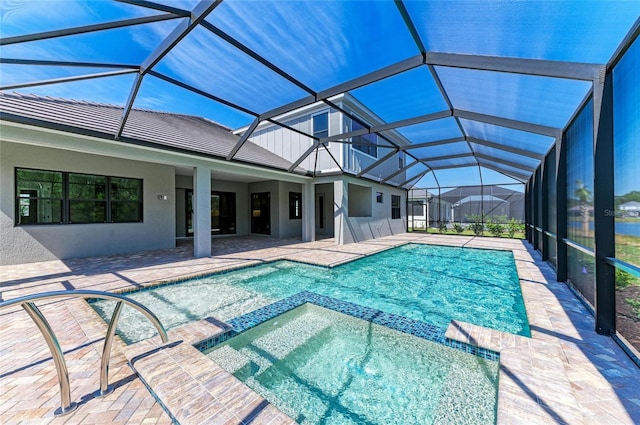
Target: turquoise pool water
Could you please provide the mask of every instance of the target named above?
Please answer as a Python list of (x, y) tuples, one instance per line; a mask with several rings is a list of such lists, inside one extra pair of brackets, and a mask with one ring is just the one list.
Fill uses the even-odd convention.
[[(502, 251), (410, 244), (390, 250), (330, 269), (291, 262), (282, 261), (128, 294), (154, 311), (165, 326), (169, 328), (210, 316), (223, 320), (231, 319), (305, 290), (351, 302), (446, 328), (452, 319), (463, 321), (519, 335), (531, 336), (512, 252)], [(152, 336), (155, 330), (143, 317), (130, 309), (124, 308), (118, 332), (128, 342), (136, 341)], [(115, 305), (111, 302), (98, 302), (93, 305), (106, 319)]]
[(495, 424), (498, 363), (481, 358), (359, 319), (309, 304), (305, 304), (245, 332), (210, 350), (208, 356), (302, 425), (321, 424), (477, 424)]

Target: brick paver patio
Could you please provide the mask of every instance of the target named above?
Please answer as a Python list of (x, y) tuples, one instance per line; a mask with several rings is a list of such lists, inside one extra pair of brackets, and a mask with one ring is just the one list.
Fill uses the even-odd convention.
[[(350, 245), (335, 246), (332, 239), (302, 244), (299, 240), (261, 237), (214, 238), (212, 257), (194, 259), (188, 242), (181, 242), (176, 249), (106, 257), (68, 260), (0, 267), (0, 295), (4, 301), (28, 294), (57, 290), (90, 289), (115, 292), (282, 258), (324, 265), (335, 265), (409, 242), (472, 247), (508, 249), (514, 251), (532, 332), (532, 340), (518, 342), (463, 323), (449, 329), (448, 335), (484, 346), (505, 350), (501, 363), (498, 415), (498, 423), (550, 423), (627, 424), (640, 423), (640, 371), (610, 337), (596, 335), (592, 317), (565, 284), (555, 282), (552, 269), (522, 241), (503, 239), (417, 234), (408, 233)], [(52, 415), (60, 402), (56, 371), (47, 347), (36, 327), (23, 310), (18, 307), (0, 310), (0, 423), (65, 423), (74, 424), (171, 423), (171, 419), (127, 364), (124, 343), (115, 339), (110, 368), (110, 382), (116, 390), (105, 398), (95, 398), (92, 393), (99, 388), (99, 366), (106, 325), (82, 299), (38, 302), (59, 339), (69, 369), (72, 400), (79, 404), (79, 408), (69, 415), (56, 418)], [(262, 418), (259, 423), (286, 423), (291, 421), (275, 412)], [(223, 423), (248, 423), (252, 420), (225, 413)]]

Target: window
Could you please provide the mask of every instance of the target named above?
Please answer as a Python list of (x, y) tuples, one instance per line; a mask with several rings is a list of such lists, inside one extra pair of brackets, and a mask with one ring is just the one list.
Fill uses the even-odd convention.
[(137, 222), (142, 221), (142, 180), (126, 178), (112, 177), (110, 179), (111, 222)]
[(379, 203), (383, 203), (383, 193), (381, 192), (376, 192), (376, 202)]
[(399, 152), (398, 155), (399, 164), (398, 167), (400, 169), (404, 168), (405, 160), (404, 154), (403, 152)]
[[(377, 134), (365, 134), (360, 136), (355, 136), (351, 138), (353, 148), (357, 150), (373, 157), (377, 158)], [(355, 131), (358, 130), (366, 128), (359, 123), (351, 119), (351, 131)]]
[(329, 116), (328, 112), (324, 112), (313, 116), (312, 118), (313, 130), (313, 136), (320, 138), (324, 138), (328, 137), (329, 133), (329, 129), (328, 124), (329, 119), (328, 116)]
[(302, 203), (302, 194), (295, 192), (289, 192), (289, 219), (302, 219), (301, 201)]
[(401, 209), (400, 205), (401, 201), (401, 196), (395, 195), (391, 195), (391, 218), (394, 219), (400, 219), (401, 217)]
[(211, 191), (211, 234), (236, 234), (236, 202), (235, 193), (231, 192), (227, 192)]
[(29, 224), (40, 224), (63, 223), (63, 218), (62, 210), (63, 208), (63, 174), (58, 172), (20, 169), (16, 169), (16, 180), (17, 208), (16, 221), (18, 225)]
[(16, 169), (16, 210), (16, 225), (37, 224), (65, 224), (119, 222), (142, 222), (142, 180), (107, 176), (28, 169)]
[(107, 221), (106, 212), (106, 206), (107, 178), (104, 176), (98, 176), (82, 174), (68, 174), (68, 197), (69, 223), (103, 223)]

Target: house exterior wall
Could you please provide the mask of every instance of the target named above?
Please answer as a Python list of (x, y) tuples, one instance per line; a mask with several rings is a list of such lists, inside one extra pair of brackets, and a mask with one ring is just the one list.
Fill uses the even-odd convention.
[[(248, 235), (250, 231), (250, 206), (249, 189), (247, 183), (219, 180), (214, 177), (211, 184), (211, 191), (232, 192), (236, 194), (236, 235)], [(186, 191), (193, 188), (193, 180), (192, 176), (176, 175), (176, 237), (187, 237), (186, 226)], [(220, 237), (229, 235), (218, 235)], [(217, 234), (212, 237), (218, 237)]]
[[(2, 233), (0, 240), (0, 264), (14, 264), (150, 250), (171, 248), (175, 246), (175, 169), (171, 166), (88, 154), (56, 149), (19, 144), (0, 141), (0, 178), (3, 187), (0, 196), (0, 226)], [(15, 187), (15, 167), (143, 179), (143, 223), (103, 223), (79, 224), (15, 225), (16, 204)], [(158, 199), (159, 194), (167, 195), (167, 200)]]
[(302, 193), (302, 184), (277, 181), (266, 181), (264, 182), (252, 183), (248, 184), (248, 194), (246, 198), (248, 202), (246, 209), (248, 215), (246, 220), (249, 225), (249, 233), (250, 231), (250, 207), (250, 197), (252, 193), (259, 193), (270, 192), (270, 224), (271, 236), (282, 238), (301, 237), (302, 233), (302, 219), (289, 219), (289, 192), (293, 192)]
[[(370, 156), (348, 144), (334, 142), (326, 144), (329, 148), (319, 147), (317, 160), (315, 152), (310, 154), (299, 166), (305, 169), (325, 172), (340, 171), (335, 161), (346, 171), (356, 174), (393, 151), (388, 142), (378, 140), (377, 157)], [(292, 162), (296, 162), (314, 142), (311, 138), (270, 123), (266, 123), (259, 126), (250, 137), (251, 141)], [(286, 125), (300, 131), (311, 135), (313, 131), (313, 115), (329, 112), (329, 136), (352, 131), (351, 119), (340, 112), (329, 108), (323, 102), (306, 108), (301, 111), (295, 111), (280, 119)], [(333, 99), (342, 109), (372, 125), (385, 124), (382, 120), (358, 102), (354, 97), (344, 96), (339, 98)], [(381, 179), (399, 170), (399, 155), (395, 154), (365, 174), (368, 178)], [(409, 141), (394, 130), (389, 130), (384, 133), (395, 143), (400, 146), (409, 144)], [(401, 173), (391, 179), (390, 183), (398, 184), (406, 180), (406, 173)]]
[[(335, 238), (337, 244), (345, 244), (363, 241), (405, 232), (406, 228), (406, 191), (374, 183), (366, 182), (348, 177), (334, 180), (334, 204)], [(350, 183), (355, 185), (371, 187), (371, 202), (373, 206), (371, 217), (353, 217), (349, 215), (348, 207), (349, 201), (349, 189)], [(391, 219), (391, 195), (400, 196), (400, 219)], [(376, 203), (376, 192), (383, 192), (383, 203)]]
[(289, 219), (289, 193), (292, 192), (302, 193), (302, 185), (293, 183), (279, 182), (278, 211), (280, 212), (279, 217), (279, 232), (278, 236), (284, 238), (301, 237), (302, 233), (302, 218), (298, 219)]
[[(321, 176), (326, 172), (340, 171), (328, 152), (343, 166), (352, 146), (339, 143), (329, 144), (329, 151), (322, 146), (300, 165), (312, 170), (318, 170), (320, 175), (313, 178), (217, 159), (206, 158), (186, 152), (175, 152), (156, 147), (143, 146), (13, 123), (2, 123), (3, 130), (0, 153), (2, 188), (0, 195), (0, 265), (171, 248), (175, 245), (175, 237), (186, 237), (186, 190), (194, 188), (192, 176), (176, 175), (176, 171), (185, 167), (209, 169), (228, 174), (263, 179), (255, 184), (217, 180), (214, 171), (210, 190), (236, 193), (236, 235), (251, 234), (251, 193), (266, 192), (271, 193), (271, 210), (270, 231), (273, 237), (301, 237), (304, 219), (289, 219), (289, 192), (301, 192), (304, 181), (313, 188), (313, 199), (317, 202), (319, 193), (324, 193), (325, 227), (319, 232), (316, 218), (316, 230), (320, 236), (335, 236), (337, 244), (360, 241), (406, 231), (405, 191), (349, 176)], [(120, 223), (15, 225), (15, 167), (143, 179), (143, 221), (139, 223)], [(259, 129), (252, 141), (292, 161), (297, 161), (312, 142), (294, 131), (272, 127)], [(312, 133), (312, 116), (329, 110), (329, 136), (346, 131), (344, 116), (320, 104), (292, 114), (282, 120), (300, 131)], [(370, 205), (371, 213), (361, 217), (349, 217), (348, 187), (349, 183), (370, 188), (368, 199), (351, 199), (357, 204)], [(391, 193), (401, 196), (402, 219), (391, 219)], [(375, 202), (376, 191), (385, 193), (382, 206)], [(395, 154), (386, 161), (394, 164), (393, 171), (397, 170), (398, 158)], [(372, 116), (357, 114), (370, 123), (379, 124)], [(379, 166), (364, 176), (378, 176)], [(386, 149), (378, 148), (378, 158), (384, 156)], [(307, 209), (306, 216), (311, 220), (311, 215)]]
[[(345, 145), (343, 154), (344, 160), (342, 166), (347, 171), (357, 174), (385, 156), (393, 151), (389, 146), (388, 142), (378, 139), (377, 156), (374, 157), (354, 148), (350, 145)], [(395, 154), (363, 175), (367, 177), (377, 179), (383, 179), (400, 169), (399, 164), (399, 154)], [(365, 109), (343, 101), (343, 108), (347, 111), (369, 123), (374, 124), (382, 124), (383, 122), (378, 118), (372, 115)], [(390, 130), (385, 132), (389, 139), (401, 146), (409, 143), (393, 130)], [(344, 118), (342, 132), (348, 132), (353, 130), (352, 125), (352, 120), (349, 118)], [(394, 183), (399, 184), (406, 180), (406, 173), (401, 173), (391, 179), (390, 183)]]
[[(297, 161), (313, 143), (313, 139), (285, 128), (270, 124), (257, 128), (249, 138), (253, 142), (293, 163)], [(329, 112), (329, 134), (337, 134), (341, 127), (340, 113), (328, 110), (327, 105), (323, 105), (286, 120), (282, 123), (309, 135), (313, 132), (311, 116), (325, 112)], [(341, 144), (329, 143), (326, 148), (319, 147), (317, 161), (315, 151), (298, 165), (307, 170), (314, 170), (314, 168), (325, 171), (339, 171), (338, 167), (329, 154), (328, 150), (340, 163)]]

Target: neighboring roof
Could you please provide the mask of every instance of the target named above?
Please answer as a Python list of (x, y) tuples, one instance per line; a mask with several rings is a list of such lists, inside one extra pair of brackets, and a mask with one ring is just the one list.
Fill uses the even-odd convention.
[[(123, 132), (122, 141), (150, 143), (162, 147), (222, 158), (226, 157), (234, 147), (239, 139), (229, 128), (201, 117), (137, 109), (133, 109)], [(112, 140), (123, 113), (123, 108), (118, 106), (67, 99), (61, 99), (14, 93), (0, 93), (0, 118), (4, 120), (45, 126), (50, 128), (52, 123), (59, 129), (74, 133), (87, 134)], [(251, 142), (246, 142), (233, 160), (286, 170), (291, 166), (291, 162)]]
[(620, 208), (626, 208), (633, 207), (640, 208), (640, 202), (635, 201), (631, 201), (619, 205)]
[(464, 198), (457, 202), (454, 206), (459, 206), (462, 204), (473, 202), (490, 202), (507, 203), (507, 201), (497, 197), (489, 195), (472, 195)]
[[(465, 187), (460, 187), (441, 193), (441, 197), (445, 198), (460, 199), (458, 198), (480, 195), (481, 188), (478, 186), (469, 186)], [(508, 198), (515, 195), (525, 195), (521, 192), (517, 191), (501, 186), (494, 185), (496, 186), (491, 186), (491, 195), (504, 199)], [(485, 186), (484, 191), (485, 192), (489, 191)], [(485, 195), (489, 195), (487, 192)]]

